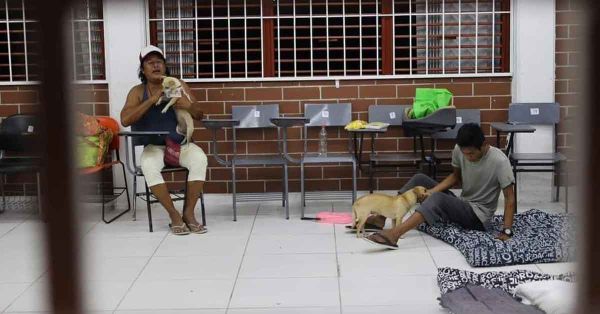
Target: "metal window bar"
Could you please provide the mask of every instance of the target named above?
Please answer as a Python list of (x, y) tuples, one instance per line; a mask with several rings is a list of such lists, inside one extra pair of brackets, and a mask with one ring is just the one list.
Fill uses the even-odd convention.
[(362, 38), (362, 0), (359, 0), (359, 63), (360, 67), (359, 68), (359, 72), (362, 77), (363, 74), (363, 70), (362, 43), (363, 39)]
[(200, 78), (199, 77), (199, 51), (198, 47), (199, 39), (198, 23), (197, 6), (197, 0), (194, 0), (194, 15), (195, 45), (195, 52), (196, 56), (194, 64), (195, 64), (196, 79)]
[[(211, 36), (212, 40), (211, 44), (212, 54), (212, 70), (213, 78), (217, 77), (216, 76), (215, 65), (215, 48), (214, 29), (215, 20), (214, 17), (214, 0), (211, 0)], [(263, 78), (264, 76), (264, 71), (263, 73)]]
[(293, 24), (293, 59), (294, 65), (293, 63), (294, 69), (294, 77), (297, 77), (297, 63), (296, 44), (296, 4), (295, 2), (292, 4), (293, 8), (293, 20), (292, 18)]
[(178, 23), (178, 29), (179, 57), (179, 66), (180, 70), (179, 77), (183, 79), (183, 50), (182, 39), (182, 35), (181, 28), (182, 30), (181, 21), (181, 0), (177, 0)]
[(281, 10), (280, 6), (280, 2), (278, 0), (277, 5), (277, 43), (278, 49), (277, 47), (278, 57), (278, 63), (277, 61), (278, 69), (278, 77), (281, 77), (281, 46), (280, 25), (280, 10)]
[(8, 49), (9, 72), (9, 81), (11, 82), (13, 81), (12, 60), (12, 56), (11, 47), (10, 42), (11, 44), (10, 33), (10, 27), (8, 9), (8, 1), (5, 1), (6, 22), (7, 37)]
[(478, 0), (476, 0), (475, 3), (475, 68), (475, 73), (478, 73), (478, 29), (479, 13), (478, 11), (479, 7)]
[(491, 61), (491, 65), (492, 73), (495, 73), (495, 44), (496, 38), (495, 21), (496, 17), (495, 10), (495, 4), (496, 0), (492, 0), (492, 40)]
[(229, 78), (233, 77), (232, 76), (232, 69), (231, 50), (231, 45), (232, 47), (231, 38), (231, 27), (230, 8), (230, 2), (231, 1), (227, 0), (227, 13), (228, 43), (228, 59), (229, 63), (228, 66), (229, 74)]
[(72, 44), (73, 61), (72, 59), (73, 67), (72, 71), (73, 73), (73, 79), (77, 81), (77, 75), (76, 48), (75, 41), (76, 43), (75, 32), (75, 20), (74, 7), (71, 7), (71, 33), (73, 46)]
[(409, 50), (409, 75), (413, 75), (413, 68), (412, 66), (413, 62), (413, 58), (412, 54), (413, 50), (412, 45), (413, 40), (412, 27), (412, 15), (413, 17), (412, 10), (412, 0), (409, 0)]
[(425, 44), (425, 74), (429, 74), (429, 45), (429, 13), (428, 6), (429, 0), (425, 1), (425, 33), (426, 37)]
[(446, 1), (442, 0), (442, 40), (441, 38), (442, 44), (442, 74), (444, 74), (446, 73), (445, 66), (445, 55), (446, 53), (445, 46), (445, 2)]
[(88, 40), (88, 50), (89, 70), (89, 79), (93, 81), (93, 75), (92, 54), (92, 39), (91, 32), (90, 9), (89, 2), (86, 3), (87, 18), (87, 22)]
[(391, 16), (392, 22), (392, 74), (396, 74), (396, 40), (395, 33), (396, 25), (395, 6), (393, 2), (392, 3), (392, 18)]
[(379, 44), (381, 36), (381, 34), (379, 28), (379, 8), (378, 3), (379, 5), (379, 0), (375, 0), (375, 10), (376, 14), (375, 18), (376, 24), (375, 33), (376, 51), (375, 49), (376, 63), (376, 76), (380, 75), (381, 71), (380, 61), (379, 54), (380, 53), (379, 48)]
[(162, 40), (163, 46), (162, 44), (163, 49), (163, 53), (166, 60), (167, 59), (167, 55), (166, 36), (166, 31), (165, 12), (165, 5), (164, 0), (162, 0), (161, 3), (162, 16), (161, 17), (162, 19), (161, 23), (162, 27)]
[(330, 58), (329, 39), (329, 5), (328, 0), (326, 0), (326, 15), (325, 13), (326, 19), (326, 54), (327, 76), (331, 75), (330, 74)]
[(313, 29), (312, 24), (313, 20), (312, 9), (313, 8), (312, 4), (312, 0), (310, 0), (309, 3), (309, 21), (310, 27), (309, 25), (310, 33), (310, 67), (311, 77), (315, 76), (314, 75), (314, 67), (313, 62), (314, 64), (313, 57), (314, 52), (313, 49)]
[(24, 46), (24, 51), (25, 71), (25, 81), (29, 81), (28, 60), (27, 39), (26, 15), (26, 13), (24, 4), (24, 0), (21, 1), (22, 6), (23, 18), (23, 26)]
[[(261, 32), (260, 41), (260, 48), (262, 52), (262, 50), (264, 46), (264, 38), (263, 21), (264, 23), (263, 8), (262, 4), (261, 2), (260, 9), (260, 34)], [(264, 72), (264, 68), (265, 60), (264, 53), (261, 53), (261, 77), (265, 78)]]
[(346, 19), (345, 0), (342, 0), (342, 20), (343, 40), (343, 75), (346, 76), (347, 74), (347, 70), (346, 53), (347, 55), (346, 46), (346, 26), (345, 21)]
[(462, 50), (461, 46), (462, 36), (462, 0), (458, 0), (458, 14), (459, 12), (458, 19), (458, 73), (461, 74), (462, 72), (461, 68), (462, 60)]
[(244, 40), (245, 70), (245, 76), (247, 79), (248, 75), (248, 41), (247, 32), (248, 24), (247, 13), (247, 9), (246, 0), (244, 0), (244, 26)]

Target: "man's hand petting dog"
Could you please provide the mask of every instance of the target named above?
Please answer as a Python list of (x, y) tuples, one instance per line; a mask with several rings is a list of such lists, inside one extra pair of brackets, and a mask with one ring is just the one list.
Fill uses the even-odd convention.
[(418, 200), (419, 203), (423, 203), (431, 194), (431, 191), (429, 190), (425, 190), (425, 192), (423, 192), (423, 193), (419, 195)]
[(495, 238), (500, 240), (502, 241), (506, 241), (512, 238), (507, 235), (503, 233), (502, 233), (500, 234)]

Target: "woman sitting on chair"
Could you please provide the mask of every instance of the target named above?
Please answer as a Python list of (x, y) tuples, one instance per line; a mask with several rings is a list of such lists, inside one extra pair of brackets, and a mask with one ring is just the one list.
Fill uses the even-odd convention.
[[(168, 137), (178, 143), (183, 142), (184, 136), (176, 132), (177, 124), (175, 109), (182, 109), (188, 111), (194, 119), (202, 119), (202, 112), (196, 104), (196, 100), (185, 82), (181, 82), (184, 89), (190, 99), (181, 96), (174, 105), (165, 113), (161, 113), (168, 101), (164, 101), (157, 105), (163, 94), (162, 80), (164, 75), (169, 76), (164, 55), (158, 47), (148, 46), (141, 50), (139, 57), (140, 65), (138, 73), (142, 83), (135, 86), (130, 90), (124, 107), (121, 112), (121, 123), (125, 127), (133, 125), (136, 131), (169, 131)], [(148, 142), (141, 155), (141, 167), (147, 184), (154, 195), (167, 211), (171, 220), (170, 228), (173, 234), (180, 235), (192, 233), (206, 233), (206, 228), (196, 220), (194, 210), (206, 177), (207, 158), (202, 149), (193, 143), (182, 145), (179, 160), (180, 165), (189, 170), (187, 186), (186, 205), (181, 215), (175, 208), (161, 173), (164, 166), (165, 143), (164, 138), (157, 138)]]

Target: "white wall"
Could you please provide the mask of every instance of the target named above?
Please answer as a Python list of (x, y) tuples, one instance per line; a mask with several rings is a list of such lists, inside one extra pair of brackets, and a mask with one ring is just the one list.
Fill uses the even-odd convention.
[[(513, 0), (513, 31), (514, 37), (512, 53), (513, 63), (512, 98), (512, 102), (555, 102), (555, 97), (554, 93), (555, 87), (555, 0)], [(551, 126), (536, 126), (536, 132), (532, 134), (518, 134), (515, 149), (518, 152), (553, 152), (554, 140), (554, 134)]]
[[(145, 46), (147, 37), (146, 28), (146, 9), (144, 0), (129, 1), (115, 0), (103, 0), (105, 32), (105, 54), (109, 96), (109, 106), (110, 116), (119, 119), (121, 110), (125, 103), (126, 97), (131, 87), (140, 83), (137, 74), (139, 63), (138, 57), (140, 49)], [(115, 168), (114, 177), (117, 184), (122, 184), (122, 175)], [(125, 159), (124, 145), (122, 145), (121, 158)], [(128, 181), (131, 187), (133, 177), (129, 176)], [(138, 184), (138, 190), (142, 191), (143, 185)]]

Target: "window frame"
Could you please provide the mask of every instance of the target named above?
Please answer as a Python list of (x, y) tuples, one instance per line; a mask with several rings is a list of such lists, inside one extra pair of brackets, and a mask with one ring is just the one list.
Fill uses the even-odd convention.
[[(411, 16), (420, 15), (428, 17), (432, 15), (440, 15), (440, 13), (416, 13), (412, 12), (396, 13), (394, 2), (391, 6), (392, 13), (385, 13), (377, 12), (370, 14), (364, 14), (358, 19), (368, 16), (376, 16), (378, 27), (383, 28), (384, 21), (379, 18), (391, 18), (391, 47), (387, 60), (383, 49), (384, 39), (383, 30), (379, 31), (377, 40), (379, 52), (377, 58), (378, 72), (387, 74), (363, 75), (278, 76), (277, 48), (273, 41), (277, 36), (278, 31), (275, 26), (279, 16), (275, 15), (277, 3), (272, 4), (273, 16), (268, 16), (264, 11), (264, 6), (261, 6), (261, 14), (259, 18), (261, 22), (261, 46), (265, 51), (261, 52), (262, 68), (262, 76), (248, 77), (215, 77), (214, 69), (212, 78), (200, 78), (196, 69), (195, 78), (182, 78), (189, 82), (215, 82), (284, 81), (352, 80), (407, 79), (462, 78), (495, 77), (509, 77), (513, 75), (515, 31), (514, 24), (514, 0), (508, 0), (509, 10), (496, 9), (482, 14), (492, 14), (492, 21), (496, 21), (493, 15), (504, 14), (508, 15), (509, 29), (503, 36), (508, 35), (508, 47), (501, 52), (506, 55), (508, 60), (502, 67), (508, 67), (507, 71), (498, 72), (493, 65), (491, 72), (456, 73), (396, 74), (396, 52), (395, 37), (396, 27), (395, 18), (399, 16)], [(166, 20), (181, 20), (181, 17), (169, 18), (162, 17), (150, 18), (149, 2), (154, 0), (145, 0), (146, 10), (147, 42), (151, 44), (151, 22), (158, 22)], [(376, 0), (376, 6), (385, 7), (386, 0)], [(476, 21), (479, 21), (480, 11), (470, 12), (475, 15)], [(460, 16), (467, 13), (444, 13), (443, 17), (450, 14), (456, 14)], [(409, 49), (412, 59), (414, 49), (412, 44)], [(270, 26), (274, 30), (270, 33), (264, 33)], [(494, 56), (494, 40), (492, 40), (492, 59)], [(259, 0), (263, 2), (271, 3), (271, 1)], [(194, 0), (195, 5), (201, 0)], [(155, 36), (160, 37), (158, 30)], [(476, 51), (475, 60), (479, 57)], [(442, 0), (442, 8), (446, 1)], [(270, 59), (270, 63), (264, 62)], [(478, 1), (474, 0), (477, 6)], [(495, 0), (491, 2), (495, 5)], [(295, 14), (293, 20), (296, 21)], [(389, 69), (391, 65), (391, 75)]]
[[(67, 61), (66, 64), (68, 64), (72, 67), (70, 75), (71, 79), (70, 83), (78, 85), (93, 84), (105, 84), (108, 82), (107, 75), (106, 42), (104, 31), (104, 15), (102, 11), (102, 19), (85, 19), (73, 20), (72, 17), (73, 8), (69, 7), (67, 13), (69, 17), (66, 22), (72, 24), (75, 22), (87, 22), (89, 27), (91, 22), (102, 22), (101, 43), (102, 51), (100, 55), (103, 60), (104, 68), (104, 79), (76, 80), (76, 74), (75, 63), (76, 63), (74, 51), (75, 51), (75, 43), (72, 41), (70, 43), (72, 47), (70, 47), (72, 54), (72, 60)], [(0, 86), (15, 86), (38, 85), (42, 84), (40, 80), (16, 80), (12, 79), (7, 81), (0, 81)], [(31, 22), (40, 23), (36, 20), (27, 18), (27, 12), (25, 9), (25, 2), (30, 1), (31, 0), (24, 0), (21, 2), (25, 18), (22, 20), (10, 20), (7, 13), (6, 19), (0, 20), (0, 23), (20, 23)], [(74, 29), (70, 29), (70, 34), (72, 39), (74, 38)], [(25, 45), (25, 51), (27, 51), (27, 39), (26, 35), (24, 39)], [(103, 10), (103, 1), (101, 0), (100, 3), (100, 10)], [(6, 1), (0, 1), (0, 5), (6, 5)], [(26, 72), (28, 73), (30, 69), (26, 63)], [(88, 37), (88, 47), (92, 44)], [(7, 42), (8, 46), (10, 47), (10, 41)], [(90, 75), (94, 75), (91, 72)], [(10, 70), (12, 73), (12, 68)]]

